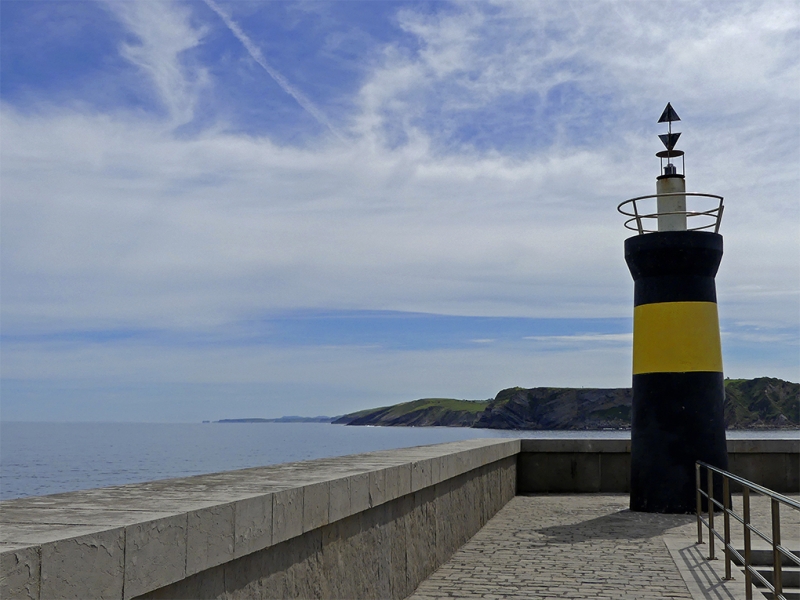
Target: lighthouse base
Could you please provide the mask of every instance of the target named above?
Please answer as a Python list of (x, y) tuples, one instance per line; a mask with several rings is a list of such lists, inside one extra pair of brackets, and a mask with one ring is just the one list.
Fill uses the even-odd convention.
[[(633, 375), (631, 479), (630, 509), (635, 511), (665, 513), (690, 513), (696, 510), (695, 462), (699, 460), (726, 470), (728, 465), (723, 409), (724, 395), (723, 373), (718, 372), (689, 372), (685, 373), (653, 373)], [(715, 484), (714, 497), (722, 502), (721, 485)]]

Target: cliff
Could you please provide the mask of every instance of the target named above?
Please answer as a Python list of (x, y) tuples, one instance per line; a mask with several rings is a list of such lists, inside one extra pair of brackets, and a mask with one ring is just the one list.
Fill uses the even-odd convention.
[[(493, 400), (475, 401), (447, 399), (424, 399), (348, 414), (333, 420), (334, 424), (398, 426), (455, 426), (500, 429), (555, 430), (629, 429), (632, 397), (630, 388), (516, 388), (503, 389)], [(800, 384), (773, 378), (759, 378), (750, 380), (726, 380), (725, 421), (728, 429), (781, 428), (800, 428)]]
[(472, 426), (480, 428), (509, 429), (562, 430), (594, 430), (608, 428), (630, 428), (631, 392), (629, 388), (596, 389), (588, 388), (511, 388), (499, 392), (496, 397), (478, 417)]
[(726, 380), (725, 419), (726, 426), (731, 429), (774, 428), (800, 428), (800, 384), (785, 381), (775, 378), (765, 378), (749, 379)]

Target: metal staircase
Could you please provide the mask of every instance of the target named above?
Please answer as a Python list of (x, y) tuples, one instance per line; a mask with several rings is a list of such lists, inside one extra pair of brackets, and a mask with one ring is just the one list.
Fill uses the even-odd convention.
[[(741, 566), (745, 576), (745, 593), (748, 600), (752, 599), (754, 585), (767, 599), (782, 600), (800, 600), (800, 527), (794, 520), (787, 541), (782, 542), (781, 521), (781, 507), (795, 518), (800, 511), (800, 502), (699, 460), (696, 464), (696, 501), (698, 544), (703, 542), (703, 524), (709, 529), (709, 559), (714, 559), (716, 538), (723, 543), (725, 558), (725, 580), (731, 579), (731, 567), (733, 563)], [(754, 523), (751, 518), (751, 494), (767, 498), (770, 504), (769, 533), (765, 533), (767, 523)], [(742, 487), (742, 509), (740, 514), (733, 510), (731, 503), (731, 484)], [(733, 542), (731, 528), (732, 520), (742, 525), (743, 543)], [(723, 531), (715, 529), (715, 513), (718, 509), (722, 511)], [(717, 499), (720, 495), (714, 493), (715, 480), (721, 480), (721, 502)], [(701, 516), (704, 502), (708, 508), (707, 519)], [(706, 489), (701, 485), (705, 478)], [(704, 468), (706, 477), (700, 475)]]
[[(800, 566), (789, 558), (784, 556), (781, 563), (782, 596), (787, 600), (800, 600)], [(756, 549), (751, 551), (751, 564), (762, 577), (774, 587), (775, 581), (773, 566), (773, 549)], [(754, 585), (768, 600), (775, 598), (775, 594), (755, 578)], [(733, 561), (737, 566), (743, 567), (742, 561), (738, 560), (734, 554)], [(792, 554), (800, 560), (800, 550), (791, 550)], [(744, 548), (738, 548), (739, 554), (744, 555)]]

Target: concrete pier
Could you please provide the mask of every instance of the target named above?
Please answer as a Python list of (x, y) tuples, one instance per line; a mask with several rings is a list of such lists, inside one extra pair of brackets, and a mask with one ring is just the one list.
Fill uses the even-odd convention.
[[(490, 540), (478, 553), (506, 555), (509, 561), (542, 560), (560, 553), (574, 562), (554, 565), (548, 577), (557, 579), (574, 564), (595, 564), (594, 550), (614, 560), (616, 550), (644, 550), (645, 557), (656, 536), (641, 533), (674, 523), (642, 522), (640, 513), (620, 512), (630, 485), (630, 445), (626, 440), (518, 440), (488, 439), (410, 448), (23, 499), (0, 503), (0, 598), (405, 598), (416, 591), (427, 594), (428, 579), (472, 538)], [(800, 440), (738, 440), (727, 443), (733, 471), (784, 494), (800, 492)], [(594, 538), (563, 553), (570, 532)], [(680, 515), (647, 515), (681, 524), (691, 517)], [(629, 576), (597, 581), (611, 590)], [(638, 569), (623, 551), (619, 565)], [(600, 524), (600, 535), (581, 533), (594, 525)], [(507, 572), (507, 578), (525, 577), (524, 572)], [(485, 593), (502, 597), (500, 588)], [(544, 496), (557, 491), (571, 496)], [(610, 522), (613, 536), (603, 528)], [(455, 571), (449, 579), (463, 577)]]

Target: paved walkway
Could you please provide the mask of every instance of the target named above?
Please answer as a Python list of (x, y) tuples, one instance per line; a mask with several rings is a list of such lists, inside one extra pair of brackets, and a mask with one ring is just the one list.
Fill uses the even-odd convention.
[(724, 560), (706, 561), (707, 546), (696, 546), (696, 522), (692, 515), (667, 515), (631, 512), (627, 509), (628, 495), (581, 494), (517, 496), (507, 505), (445, 564), (420, 585), (411, 600), (449, 598), (528, 599), (532, 598), (661, 599), (717, 598), (721, 600), (744, 598), (743, 576), (735, 571), (733, 581), (721, 582)]

